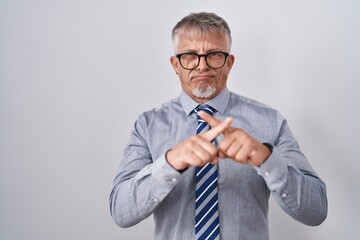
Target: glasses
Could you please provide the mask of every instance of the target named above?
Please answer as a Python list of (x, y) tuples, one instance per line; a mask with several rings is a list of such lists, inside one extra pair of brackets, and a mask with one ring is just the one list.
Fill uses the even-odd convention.
[(214, 52), (210, 52), (206, 54), (199, 54), (191, 52), (184, 53), (175, 55), (179, 60), (180, 64), (184, 69), (188, 70), (192, 70), (198, 67), (200, 62), (201, 57), (204, 57), (206, 63), (209, 68), (213, 69), (217, 69), (222, 68), (225, 64), (226, 60), (229, 55), (229, 53), (225, 52), (218, 51)]

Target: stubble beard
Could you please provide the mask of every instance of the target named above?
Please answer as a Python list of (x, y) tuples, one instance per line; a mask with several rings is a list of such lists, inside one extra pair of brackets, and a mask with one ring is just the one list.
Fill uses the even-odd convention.
[(205, 99), (205, 98), (209, 98), (214, 95), (215, 91), (216, 93), (216, 88), (213, 86), (206, 83), (202, 84), (199, 85), (201, 86), (196, 86), (191, 89), (192, 93), (195, 97)]

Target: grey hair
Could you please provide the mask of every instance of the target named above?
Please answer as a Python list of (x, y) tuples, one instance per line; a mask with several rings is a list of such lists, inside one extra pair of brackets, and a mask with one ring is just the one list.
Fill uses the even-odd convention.
[(226, 21), (222, 18), (213, 13), (203, 12), (198, 13), (191, 13), (187, 16), (180, 20), (175, 26), (172, 31), (172, 39), (175, 53), (179, 42), (179, 37), (181, 34), (185, 34), (191, 38), (207, 36), (210, 33), (221, 34), (225, 34), (228, 42), (228, 50), (230, 52), (232, 39), (231, 38), (231, 32), (229, 27)]

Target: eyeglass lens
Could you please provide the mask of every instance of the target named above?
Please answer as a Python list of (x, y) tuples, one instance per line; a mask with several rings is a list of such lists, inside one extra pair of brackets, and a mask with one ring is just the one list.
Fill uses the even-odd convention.
[(220, 68), (224, 65), (226, 60), (226, 56), (224, 53), (220, 52), (212, 52), (214, 53), (209, 53), (205, 55), (199, 55), (195, 53), (186, 53), (181, 55), (180, 60), (181, 65), (186, 69), (194, 69), (199, 65), (201, 56), (204, 56), (206, 62), (209, 67), (215, 69)]

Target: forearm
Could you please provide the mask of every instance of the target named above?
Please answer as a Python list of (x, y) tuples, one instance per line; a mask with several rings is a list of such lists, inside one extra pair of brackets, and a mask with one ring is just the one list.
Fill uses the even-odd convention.
[(275, 200), (276, 200), (283, 210), (296, 220), (305, 224), (314, 226), (322, 223), (325, 219), (327, 215), (327, 206), (326, 187), (323, 181), (316, 176), (316, 174), (310, 171), (296, 167), (275, 148), (269, 159), (261, 167), (257, 169), (260, 175), (262, 175)]
[[(110, 198), (110, 208), (111, 214), (115, 222), (121, 227), (131, 227), (149, 216), (173, 188), (176, 184), (178, 179), (181, 175), (168, 164), (163, 156), (151, 164), (147, 165), (139, 171), (133, 174), (125, 169), (120, 169), (119, 173), (115, 179)], [(133, 178), (128, 176), (133, 175)]]

